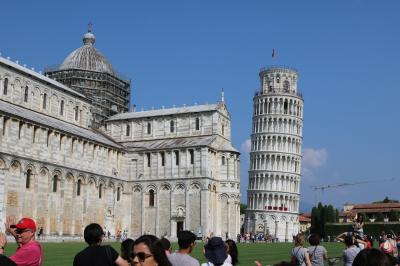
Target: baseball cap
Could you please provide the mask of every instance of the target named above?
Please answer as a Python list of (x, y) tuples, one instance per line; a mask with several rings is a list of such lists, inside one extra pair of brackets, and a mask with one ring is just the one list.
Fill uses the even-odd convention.
[(22, 218), (17, 224), (9, 226), (12, 228), (23, 229), (29, 229), (33, 231), (34, 233), (36, 230), (36, 226), (35, 221), (29, 218)]

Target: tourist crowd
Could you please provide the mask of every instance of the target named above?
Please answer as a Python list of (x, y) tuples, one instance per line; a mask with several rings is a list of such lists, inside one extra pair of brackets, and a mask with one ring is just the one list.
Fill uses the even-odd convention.
[[(73, 262), (73, 266), (111, 266), (115, 265), (122, 266), (138, 265), (145, 266), (200, 266), (200, 262), (190, 255), (196, 244), (196, 235), (189, 231), (179, 231), (178, 237), (179, 250), (172, 252), (170, 240), (147, 234), (143, 235), (135, 240), (128, 238), (120, 237), (121, 247), (119, 252), (109, 245), (103, 245), (103, 240), (109, 236), (98, 223), (91, 223), (84, 229), (84, 237), (87, 247), (75, 255)], [(400, 257), (398, 251), (400, 247), (400, 233), (395, 240), (393, 235), (383, 233), (379, 239), (379, 247), (374, 249), (372, 240), (363, 231), (363, 221), (357, 221), (353, 232), (345, 232), (337, 236), (337, 240), (342, 242), (346, 245), (342, 256), (344, 266), (354, 265), (359, 266), (386, 266), (399, 265)], [(35, 234), (42, 235), (41, 228), (37, 233), (35, 222), (29, 218), (23, 218), (17, 223), (13, 223), (7, 218), (6, 225), (6, 233), (14, 237), (17, 244), (17, 251), (10, 257), (3, 255), (7, 242), (6, 234), (0, 233), (0, 266), (42, 266), (43, 252), (40, 244), (35, 240)], [(305, 248), (305, 235), (299, 233), (294, 239), (294, 245), (287, 260), (274, 265), (281, 266), (289, 265), (294, 266), (323, 266), (325, 261), (329, 261), (329, 265), (333, 265), (338, 258), (329, 258), (326, 248), (321, 245), (319, 234), (312, 234), (308, 236), (309, 247)], [(205, 242), (203, 250), (206, 261), (201, 266), (234, 266), (239, 264), (239, 254), (235, 241), (228, 239), (224, 242), (221, 237), (208, 237)], [(262, 262), (255, 260), (255, 265), (262, 266)]]

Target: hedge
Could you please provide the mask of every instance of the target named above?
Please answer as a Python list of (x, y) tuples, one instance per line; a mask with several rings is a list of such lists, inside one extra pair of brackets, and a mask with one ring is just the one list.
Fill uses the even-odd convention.
[[(373, 223), (365, 223), (363, 229), (365, 234), (376, 237), (380, 236), (383, 230), (386, 233), (393, 233), (397, 235), (400, 231), (400, 223), (398, 222), (375, 222)], [(353, 230), (353, 224), (349, 223), (327, 223), (325, 226), (325, 232), (327, 236), (335, 236), (341, 233), (346, 232), (352, 232)]]

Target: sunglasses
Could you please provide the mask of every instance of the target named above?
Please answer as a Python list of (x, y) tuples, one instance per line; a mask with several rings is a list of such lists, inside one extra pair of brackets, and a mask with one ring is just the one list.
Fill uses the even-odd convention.
[(15, 232), (17, 234), (21, 234), (25, 232), (32, 231), (29, 229), (16, 229)]
[(143, 253), (145, 252), (139, 252), (137, 253), (132, 253), (131, 256), (132, 260), (136, 257), (138, 258), (140, 262), (143, 262), (148, 258), (152, 257), (154, 255)]

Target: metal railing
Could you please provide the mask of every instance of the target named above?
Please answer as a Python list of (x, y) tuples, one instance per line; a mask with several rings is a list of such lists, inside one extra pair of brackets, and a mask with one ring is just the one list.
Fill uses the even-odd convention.
[(291, 92), (281, 92), (277, 93), (279, 92), (263, 91), (255, 91), (254, 96), (267, 95), (272, 95), (270, 96), (279, 95), (294, 95), (298, 97), (303, 98), (303, 94), (300, 92), (296, 91), (295, 93)]
[(292, 67), (287, 66), (283, 65), (271, 65), (269, 66), (260, 68), (259, 72), (261, 72), (271, 70), (278, 70), (280, 69), (288, 71), (293, 71), (297, 73), (298, 73), (298, 70)]

